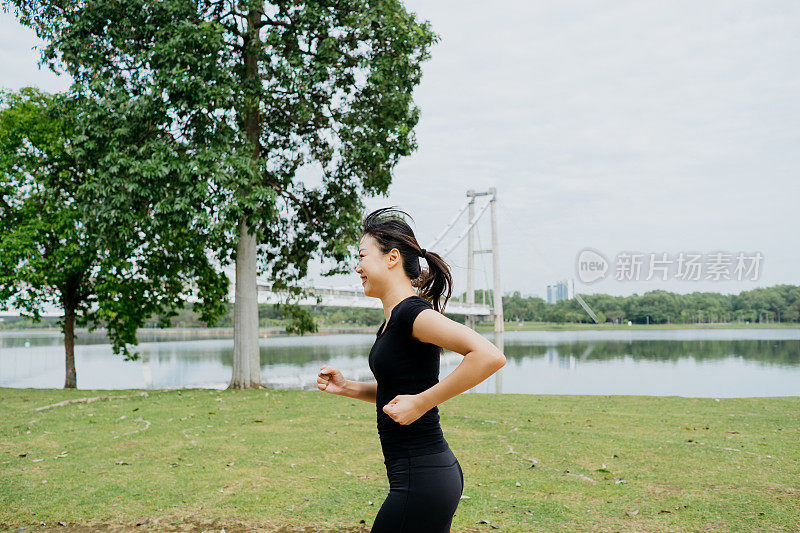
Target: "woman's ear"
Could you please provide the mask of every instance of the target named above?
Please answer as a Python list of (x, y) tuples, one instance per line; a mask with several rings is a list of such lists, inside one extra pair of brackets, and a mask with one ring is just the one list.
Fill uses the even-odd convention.
[(401, 263), (402, 258), (400, 252), (396, 248), (392, 248), (388, 254), (388, 268), (392, 268), (395, 265)]

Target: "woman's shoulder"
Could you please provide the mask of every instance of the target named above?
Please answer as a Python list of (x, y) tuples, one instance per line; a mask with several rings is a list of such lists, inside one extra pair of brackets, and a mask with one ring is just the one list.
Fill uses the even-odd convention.
[(404, 303), (405, 303), (404, 309), (408, 312), (408, 310), (416, 310), (420, 311), (423, 309), (429, 308), (432, 309), (433, 307), (432, 303), (426, 299), (418, 295), (413, 295), (407, 299)]
[(406, 333), (410, 334), (413, 326), (414, 321), (421, 312), (426, 309), (433, 309), (433, 306), (431, 302), (417, 295), (415, 295), (408, 298), (404, 303), (401, 315), (401, 326)]

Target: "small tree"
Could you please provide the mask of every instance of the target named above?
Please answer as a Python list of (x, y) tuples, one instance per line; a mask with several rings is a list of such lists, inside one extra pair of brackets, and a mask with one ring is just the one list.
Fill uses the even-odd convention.
[[(203, 320), (211, 323), (224, 312), (224, 298), (227, 293), (227, 277), (217, 273), (204, 253), (202, 244), (193, 241), (188, 235), (165, 243), (155, 224), (148, 233), (137, 234), (136, 246), (125, 248), (97, 231), (97, 221), (87, 217), (83, 191), (91, 181), (92, 171), (71, 146), (79, 103), (59, 94), (51, 95), (33, 88), (25, 88), (17, 92), (5, 92), (0, 103), (0, 307), (4, 309), (10, 304), (38, 321), (41, 307), (48, 303), (61, 307), (64, 313), (60, 321), (65, 341), (66, 369), (65, 388), (77, 388), (77, 376), (74, 357), (74, 330), (76, 325), (106, 326), (115, 353), (123, 352), (126, 360), (137, 359), (139, 354), (129, 350), (127, 345), (136, 343), (135, 330), (154, 314), (158, 314), (165, 326), (190, 293), (190, 287), (198, 277), (202, 282), (197, 308)], [(92, 156), (97, 160), (104, 152), (104, 147), (97, 147)], [(130, 228), (117, 226), (117, 235), (131, 233)]]

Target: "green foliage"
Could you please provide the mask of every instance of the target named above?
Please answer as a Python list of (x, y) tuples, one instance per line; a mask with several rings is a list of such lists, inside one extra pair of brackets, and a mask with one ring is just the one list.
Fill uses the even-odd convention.
[[(203, 243), (183, 228), (165, 227), (159, 213), (181, 211), (170, 206), (170, 172), (164, 175), (162, 193), (163, 210), (154, 209), (148, 225), (133, 216), (104, 218), (105, 211), (92, 191), (98, 184), (93, 165), (96, 161), (114, 159), (108, 145), (98, 144), (90, 150), (81, 144), (81, 114), (87, 110), (80, 100), (67, 95), (51, 95), (33, 88), (24, 88), (18, 92), (4, 92), (0, 110), (0, 283), (0, 304), (6, 308), (10, 303), (37, 320), (43, 304), (54, 304), (65, 310), (63, 320), (72, 315), (78, 325), (88, 325), (91, 330), (101, 325), (107, 327), (114, 353), (123, 353), (127, 359), (137, 359), (138, 353), (129, 351), (128, 344), (136, 344), (136, 331), (150, 315), (174, 316), (190, 294), (191, 282), (197, 281), (200, 301), (195, 307), (203, 321), (212, 324), (225, 310), (228, 279), (213, 268), (204, 251)], [(131, 206), (139, 201), (137, 188), (128, 186), (126, 194), (103, 198)], [(137, 176), (152, 176), (153, 172), (141, 171)], [(136, 163), (118, 161), (129, 166)]]
[(87, 310), (90, 281), (86, 277), (96, 260), (97, 252), (88, 230), (82, 221), (76, 195), (81, 181), (76, 163), (69, 154), (66, 140), (71, 133), (72, 124), (61, 95), (51, 95), (32, 88), (24, 88), (17, 92), (3, 92), (0, 98), (0, 305), (4, 309), (11, 303), (38, 321), (41, 307), (47, 303), (68, 307), (71, 313)]
[[(197, 258), (203, 246), (220, 266), (235, 259), (238, 225), (244, 222), (257, 234), (260, 273), (278, 285), (297, 288), (315, 254), (333, 265), (324, 276), (352, 271), (352, 247), (357, 244), (364, 195), (387, 194), (395, 164), (417, 147), (413, 129), (420, 115), (411, 98), (421, 78), (420, 63), (429, 57), (428, 48), (438, 39), (427, 22), (419, 22), (397, 0), (285, 2), (170, 0), (88, 0), (80, 3), (55, 0), (6, 0), (22, 21), (47, 42), (42, 59), (54, 69), (64, 68), (75, 80), (71, 93), (79, 109), (73, 149), (91, 164), (92, 178), (84, 189), (89, 216), (96, 220), (105, 245), (129, 252), (156, 240), (171, 253), (185, 244)], [(219, 279), (205, 269), (190, 272), (204, 295), (215, 293)], [(148, 257), (150, 271), (168, 270), (175, 256)], [(123, 308), (110, 310), (104, 317), (120, 328), (129, 317)], [(293, 327), (305, 331), (313, 324), (295, 307)], [(321, 184), (312, 188), (296, 178), (302, 171), (320, 177)], [(206, 315), (213, 316), (216, 311), (210, 303)]]

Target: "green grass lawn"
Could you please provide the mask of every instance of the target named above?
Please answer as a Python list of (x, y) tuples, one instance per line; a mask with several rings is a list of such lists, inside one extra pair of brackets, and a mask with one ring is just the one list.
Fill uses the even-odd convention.
[[(368, 531), (389, 489), (375, 426), (374, 404), (314, 391), (121, 390), (105, 391), (3, 388), (0, 393), (0, 530), (33, 531), (52, 529), (62, 531), (118, 530), (271, 531)], [(602, 531), (797, 531), (800, 526), (800, 397), (730, 399), (626, 396), (520, 395), (463, 394), (439, 405), (443, 431), (462, 466), (465, 478), (464, 496), (455, 515), (453, 531)], [(38, 409), (55, 403), (98, 396), (105, 398)]]

